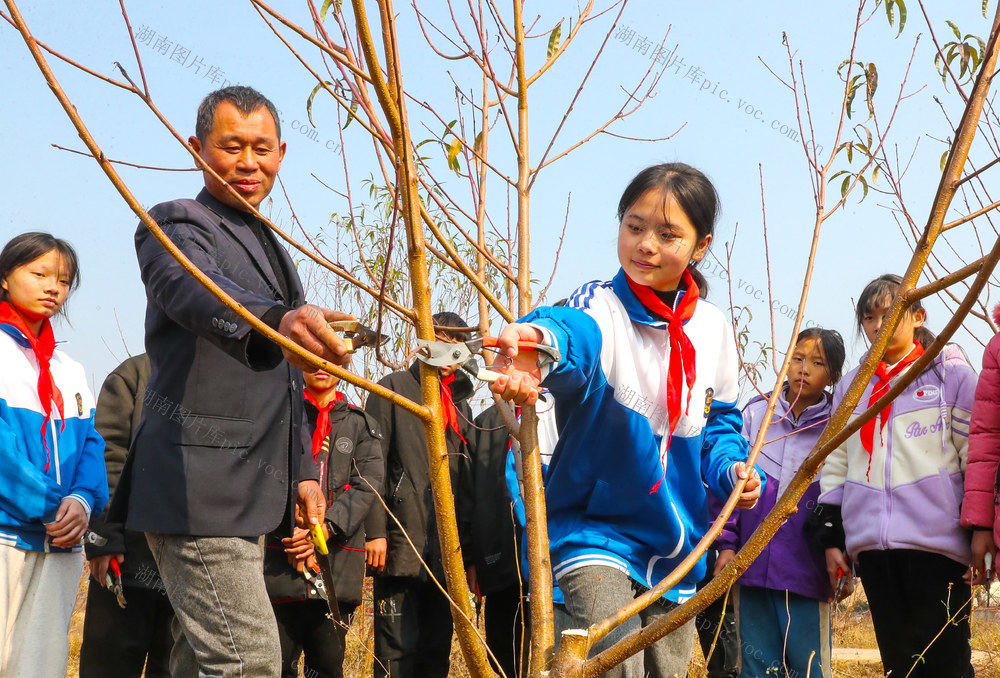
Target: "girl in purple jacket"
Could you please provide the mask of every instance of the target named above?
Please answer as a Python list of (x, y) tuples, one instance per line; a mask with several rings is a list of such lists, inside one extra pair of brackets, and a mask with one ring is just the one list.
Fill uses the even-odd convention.
[[(977, 378), (960, 347), (949, 345), (894, 400), (826, 458), (820, 479), (822, 493), (819, 499), (828, 525), (842, 524), (843, 544), (827, 543), (827, 568), (834, 584), (838, 571), (849, 572), (842, 548), (857, 566), (869, 604), (885, 673), (912, 678), (972, 678), (969, 614), (971, 589), (965, 577), (971, 561), (970, 535), (959, 523), (969, 438), (969, 426)], [(855, 418), (875, 403), (908, 370), (935, 338), (923, 325), (927, 314), (918, 301), (906, 310), (887, 347), (885, 354), (854, 412)], [(858, 299), (856, 312), (859, 331), (873, 342), (901, 285), (900, 276), (884, 275), (869, 283)], [(834, 407), (844, 395), (843, 386), (834, 393)]]
[[(800, 511), (791, 516), (741, 577), (735, 602), (740, 638), (743, 677), (772, 676), (831, 676), (831, 652), (830, 587), (823, 553), (809, 544), (802, 528), (819, 494), (819, 482), (815, 481), (800, 501)], [(815, 444), (829, 419), (832, 396), (828, 389), (839, 380), (845, 357), (844, 341), (836, 331), (810, 327), (798, 335), (782, 396), (778, 399), (758, 461), (767, 478), (763, 495), (755, 508), (735, 511), (715, 544), (720, 551), (715, 572), (719, 573), (764, 519)], [(770, 394), (752, 399), (743, 410), (743, 434), (751, 444), (757, 439)]]

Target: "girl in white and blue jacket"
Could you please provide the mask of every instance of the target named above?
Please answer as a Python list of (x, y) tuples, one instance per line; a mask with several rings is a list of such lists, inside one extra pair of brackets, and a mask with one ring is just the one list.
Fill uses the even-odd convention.
[(95, 400), (87, 387), (84, 369), (56, 348), (50, 318), (60, 310), (78, 279), (77, 256), (66, 242), (43, 233), (25, 233), (9, 241), (0, 253), (0, 482), (0, 618), (3, 634), (0, 675), (65, 676), (69, 646), (67, 636), (83, 564), (81, 544), (92, 510), (102, 510), (109, 499), (103, 455), (104, 444), (94, 427)]
[[(568, 610), (581, 629), (606, 617), (663, 579), (691, 552), (709, 525), (705, 488), (725, 498), (745, 472), (747, 445), (741, 434), (742, 419), (737, 404), (737, 352), (731, 326), (722, 311), (700, 298), (708, 286), (695, 268), (711, 243), (718, 207), (717, 192), (703, 173), (687, 165), (675, 163), (651, 166), (633, 178), (618, 204), (618, 253), (621, 269), (611, 282), (590, 282), (571, 295), (567, 308), (539, 308), (499, 334), (501, 351), (512, 360), (492, 387), (499, 396), (520, 403), (535, 403), (539, 383), (553, 393), (560, 436), (549, 465), (545, 486), (552, 565)], [(609, 676), (685, 675), (695, 636), (692, 622), (605, 674)], [(705, 571), (704, 558), (660, 601), (625, 622), (591, 649), (592, 656), (690, 597)], [(542, 369), (536, 365), (537, 353), (517, 349), (518, 342), (539, 342), (559, 349), (561, 360)], [(760, 492), (760, 478), (753, 472), (739, 505), (753, 506)]]

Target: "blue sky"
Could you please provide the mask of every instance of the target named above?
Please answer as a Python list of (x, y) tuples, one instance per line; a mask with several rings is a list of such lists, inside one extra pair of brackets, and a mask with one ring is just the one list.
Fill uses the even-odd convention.
[[(532, 202), (532, 264), (537, 278), (548, 279), (569, 199), (568, 229), (550, 298), (557, 299), (587, 280), (610, 278), (617, 270), (614, 215), (620, 193), (634, 173), (654, 162), (681, 160), (703, 169), (716, 183), (724, 208), (712, 250), (721, 261), (736, 234), (732, 264), (733, 302), (753, 312), (752, 339), (770, 345), (759, 170), (763, 173), (778, 343), (783, 346), (792, 321), (779, 311), (796, 307), (815, 212), (801, 143), (794, 141), (796, 112), (790, 92), (762, 63), (787, 79), (788, 61), (783, 32), (803, 63), (818, 147), (830, 152), (842, 89), (835, 70), (848, 53), (856, 8), (852, 3), (746, 2), (686, 3), (636, 0), (628, 4), (556, 146), (562, 147), (615, 113), (623, 96), (646, 72), (664, 35), (676, 58), (665, 71), (654, 96), (640, 112), (613, 130), (627, 137), (673, 137), (660, 142), (639, 142), (603, 135), (544, 171), (535, 186)], [(27, 230), (47, 230), (72, 241), (82, 258), (83, 285), (70, 301), (68, 319), (56, 328), (69, 353), (86, 365), (95, 387), (127, 352), (140, 352), (145, 300), (131, 244), (137, 221), (93, 161), (51, 147), (84, 148), (14, 30), (5, 23), (0, 24), (0, 78), (5, 93), (0, 115), (6, 147), (0, 241)], [(319, 98), (314, 109), (315, 128), (308, 124), (304, 103), (314, 83), (263, 24), (249, 3), (226, 0), (212, 3), (158, 2), (131, 3), (130, 16), (154, 100), (185, 136), (193, 132), (194, 110), (203, 95), (227, 81), (253, 85), (272, 98), (280, 110), (288, 152), (281, 174), (301, 220), (314, 232), (346, 204), (309, 175), (342, 189), (344, 178), (339, 133), (332, 102)], [(878, 64), (880, 85), (875, 101), (880, 120), (888, 116), (916, 38), (921, 35), (906, 93), (917, 93), (902, 104), (895, 123), (893, 153), (913, 158), (905, 185), (911, 210), (922, 224), (940, 176), (939, 161), (951, 128), (932, 97), (941, 98), (952, 121), (959, 117), (952, 86), (946, 92), (934, 69), (931, 39), (915, 4), (900, 38), (880, 10), (862, 32), (857, 57)], [(825, 224), (806, 319), (844, 333), (853, 365), (865, 346), (852, 327), (852, 302), (867, 281), (886, 271), (902, 272), (911, 253), (888, 208), (889, 198), (872, 193), (860, 204), (856, 198)], [(55, 72), (108, 156), (142, 165), (191, 167), (184, 151), (135, 98), (59, 63)], [(136, 78), (138, 74), (116, 2), (95, 0), (72, 17), (47, 2), (21, 8), (38, 39), (109, 76), (117, 60)], [(577, 45), (532, 89), (532, 157), (537, 160), (610, 25), (610, 15), (583, 29)], [(404, 78), (415, 96), (453, 112), (455, 83), (475, 83), (462, 62), (443, 62), (428, 51), (407, 5), (399, 4)], [(194, 195), (202, 184), (198, 174), (125, 169), (123, 176), (144, 205)], [(949, 39), (948, 18), (965, 33), (987, 34), (978, 1), (927, 0), (937, 37)], [(373, 167), (370, 146), (356, 124), (343, 133), (355, 192)], [(559, 16), (575, 13), (575, 3), (528, 4), (527, 15), (542, 11), (536, 32), (547, 34)], [(712, 301), (729, 306), (726, 280), (709, 264)], [(496, 222), (506, 223), (508, 202), (495, 181), (491, 211)], [(956, 233), (955, 248), (961, 256), (975, 256), (976, 241), (970, 234)], [(928, 326), (940, 329), (947, 313), (939, 303), (930, 302)], [(981, 346), (969, 336), (957, 338), (978, 368)], [(275, 6), (303, 19), (302, 3), (274, 2)], [(538, 64), (544, 57), (545, 40), (537, 40), (528, 53)], [(287, 211), (276, 199), (274, 217), (287, 222)], [(444, 21), (436, 2), (425, 8), (436, 21)], [(449, 188), (461, 190), (461, 179), (443, 174)], [(985, 325), (969, 323), (981, 340), (988, 339)], [(424, 118), (410, 105), (415, 128)]]

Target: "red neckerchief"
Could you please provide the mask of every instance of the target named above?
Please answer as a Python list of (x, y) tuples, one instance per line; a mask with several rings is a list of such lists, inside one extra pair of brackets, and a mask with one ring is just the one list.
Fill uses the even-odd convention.
[(440, 379), (441, 389), (441, 398), (444, 422), (444, 429), (446, 433), (449, 427), (458, 435), (462, 442), (466, 442), (459, 430), (458, 423), (458, 415), (451, 391), (451, 385), (455, 379), (455, 373)]
[(653, 289), (647, 286), (638, 284), (626, 275), (628, 285), (646, 309), (664, 318), (668, 324), (670, 351), (668, 372), (667, 407), (669, 422), (668, 444), (681, 416), (680, 402), (683, 378), (688, 390), (684, 413), (688, 412), (693, 387), (696, 375), (695, 349), (684, 331), (683, 323), (692, 317), (700, 294), (699, 288), (689, 270), (685, 269), (681, 280), (686, 286), (676, 309), (672, 309), (658, 297)]
[(43, 443), (47, 454), (45, 471), (49, 470), (49, 450), (46, 440), (46, 426), (50, 420), (53, 400), (65, 427), (62, 395), (55, 383), (51, 373), (50, 364), (55, 348), (54, 334), (49, 319), (43, 319), (39, 336), (35, 336), (30, 330), (22, 317), (8, 301), (0, 302), (0, 323), (10, 324), (21, 332), (28, 341), (38, 363), (39, 369), (37, 392), (45, 417), (41, 428)]
[(312, 449), (314, 461), (318, 459), (323, 443), (329, 435), (331, 429), (331, 425), (329, 415), (337, 402), (345, 400), (344, 396), (340, 391), (336, 391), (333, 399), (325, 406), (320, 405), (308, 387), (305, 391), (305, 397), (318, 411), (317, 419), (312, 438)]
[[(920, 341), (914, 341), (914, 346), (906, 356), (890, 369), (883, 359), (876, 368), (875, 375), (877, 379), (868, 401), (869, 409), (888, 390), (891, 380), (924, 354), (924, 349)], [(869, 480), (873, 449), (873, 443), (875, 424), (875, 417), (862, 426), (860, 431), (862, 444), (869, 456), (868, 468), (865, 478)], [(878, 414), (880, 437), (890, 415), (892, 406), (891, 402)]]

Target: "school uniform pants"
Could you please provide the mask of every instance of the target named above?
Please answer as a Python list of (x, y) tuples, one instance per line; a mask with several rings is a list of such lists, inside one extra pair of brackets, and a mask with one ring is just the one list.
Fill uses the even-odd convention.
[[(587, 566), (566, 573), (559, 580), (559, 587), (564, 593), (567, 610), (572, 615), (577, 628), (586, 629), (593, 623), (609, 616), (639, 595), (639, 591), (628, 575), (615, 568), (599, 566)], [(693, 619), (644, 650), (603, 674), (610, 678), (685, 678), (691, 660), (695, 634), (695, 623)], [(623, 638), (669, 613), (676, 605), (665, 600), (652, 605), (624, 622), (591, 649), (590, 656), (594, 656)]]
[(175, 614), (172, 630), (175, 643), (169, 660), (172, 678), (198, 678), (205, 676), (232, 678), (274, 678), (280, 674), (281, 653), (276, 623), (263, 578), (263, 538), (215, 537), (199, 537), (188, 535), (169, 535), (147, 532), (146, 537)]
[(5, 678), (65, 678), (69, 649), (68, 633), (83, 566), (83, 552), (53, 553), (27, 551), (9, 546), (0, 546), (0, 621), (3, 625), (3, 640), (0, 658), (0, 674)]
[(912, 678), (973, 678), (970, 641), (971, 587), (961, 579), (969, 567), (942, 555), (923, 551), (901, 550), (866, 551), (859, 554), (860, 575), (869, 604), (884, 671), (894, 676), (908, 676)]
[(448, 598), (431, 582), (408, 577), (375, 577), (373, 586), (374, 598), (374, 653), (373, 674), (375, 678), (448, 678), (453, 622)]
[(124, 586), (126, 608), (119, 607), (115, 594), (90, 577), (85, 614), (79, 671), (80, 678), (137, 678), (143, 675), (147, 678), (169, 678), (169, 658), (173, 643), (171, 628), (173, 612), (165, 591), (137, 586)]
[[(346, 644), (346, 628), (337, 626), (328, 616), (329, 610), (328, 602), (321, 600), (305, 600), (273, 604), (282, 652), (282, 678), (297, 678), (299, 674), (298, 666), (300, 657), (305, 654), (304, 675), (310, 678), (342, 678)], [(339, 604), (339, 609), (342, 622), (349, 627), (356, 605)]]
[(740, 585), (734, 589), (742, 663), (740, 678), (832, 678), (831, 657), (832, 631), (830, 604), (782, 590)]

